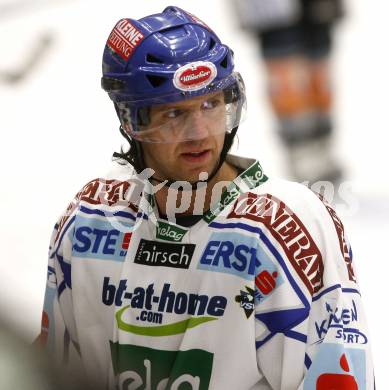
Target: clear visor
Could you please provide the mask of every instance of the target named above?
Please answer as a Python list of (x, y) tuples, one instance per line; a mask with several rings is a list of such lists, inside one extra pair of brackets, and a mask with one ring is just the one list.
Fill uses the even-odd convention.
[[(166, 103), (166, 98), (158, 105), (154, 98), (153, 105), (138, 107), (135, 111), (131, 102), (123, 102), (117, 103), (120, 117), (123, 128), (131, 137), (141, 142), (156, 143), (170, 143), (200, 140), (212, 136), (229, 132), (240, 124), (245, 115), (246, 105), (244, 86), (239, 81), (230, 86), (221, 90), (183, 100), (178, 100), (172, 103)], [(176, 96), (172, 96), (172, 101), (176, 100)]]

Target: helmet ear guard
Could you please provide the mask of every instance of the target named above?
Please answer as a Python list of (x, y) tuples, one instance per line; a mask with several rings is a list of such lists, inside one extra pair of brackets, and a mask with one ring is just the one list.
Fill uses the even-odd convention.
[(122, 80), (114, 79), (116, 78), (107, 77), (103, 76), (101, 79), (101, 86), (107, 93), (123, 91), (125, 88), (125, 84)]

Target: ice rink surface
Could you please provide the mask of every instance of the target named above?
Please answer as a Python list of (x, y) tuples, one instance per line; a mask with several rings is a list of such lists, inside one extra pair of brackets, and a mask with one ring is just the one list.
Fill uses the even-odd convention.
[[(171, 1), (154, 0), (139, 2), (116, 0), (108, 2), (85, 0), (52, 1), (38, 0), (0, 0), (0, 127), (2, 136), (1, 149), (1, 234), (2, 260), (0, 264), (0, 307), (3, 315), (31, 339), (38, 334), (46, 275), (46, 258), (51, 230), (57, 218), (83, 184), (107, 171), (112, 152), (119, 149), (122, 142), (116, 117), (111, 103), (100, 88), (101, 57), (105, 41), (115, 22), (123, 16), (137, 18), (160, 11)], [(389, 345), (387, 337), (388, 312), (386, 304), (389, 268), (389, 256), (385, 248), (389, 233), (389, 186), (388, 179), (389, 159), (388, 140), (389, 124), (387, 92), (389, 88), (389, 57), (386, 39), (389, 35), (389, 4), (376, 1), (351, 0), (346, 2), (347, 18), (338, 28), (334, 53), (334, 82), (337, 90), (336, 105), (337, 145), (338, 155), (347, 168), (348, 200), (337, 203), (339, 213), (343, 218), (353, 249), (357, 273), (370, 327), (378, 389), (389, 389), (385, 364)], [(285, 176), (283, 152), (273, 130), (273, 118), (265, 98), (265, 87), (263, 71), (255, 41), (249, 36), (237, 30), (237, 23), (226, 0), (177, 1), (174, 3), (197, 15), (214, 28), (222, 39), (234, 49), (237, 68), (246, 80), (248, 99), (248, 118), (239, 130), (239, 145), (235, 150), (240, 154), (258, 158), (269, 176)]]

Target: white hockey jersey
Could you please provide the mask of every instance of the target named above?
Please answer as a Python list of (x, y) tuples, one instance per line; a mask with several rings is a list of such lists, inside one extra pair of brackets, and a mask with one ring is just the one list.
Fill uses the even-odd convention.
[(48, 276), (42, 324), (41, 340), (61, 365), (78, 358), (90, 381), (107, 389), (146, 390), (227, 390), (271, 389), (278, 390), (372, 390), (374, 386), (373, 367), (361, 297), (354, 275), (351, 249), (346, 239), (342, 223), (330, 206), (303, 185), (265, 177), (259, 162), (229, 155), (229, 161), (244, 171), (223, 193), (219, 201), (191, 228), (180, 226), (159, 217), (150, 188), (129, 166), (119, 166), (107, 177), (93, 180), (84, 186), (55, 227), (50, 248)]

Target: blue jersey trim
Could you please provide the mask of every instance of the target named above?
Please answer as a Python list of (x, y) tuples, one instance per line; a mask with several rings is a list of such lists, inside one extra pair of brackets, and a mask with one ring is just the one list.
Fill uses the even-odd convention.
[(309, 369), (312, 364), (312, 361), (308, 355), (309, 354), (305, 354), (305, 357), (304, 362), (307, 369)]
[(306, 335), (299, 332), (293, 331), (294, 330), (289, 330), (285, 332), (284, 331), (285, 336), (302, 342), (302, 343), (306, 343), (307, 341), (307, 337)]
[(360, 293), (357, 289), (347, 288), (341, 288), (343, 287), (339, 284), (336, 284), (322, 291), (317, 295), (312, 298), (312, 302), (314, 302), (318, 300), (323, 296), (334, 290), (339, 289), (340, 289), (345, 293), (354, 293), (360, 295)]
[(134, 222), (136, 219), (136, 217), (130, 213), (122, 211), (112, 212), (108, 211), (104, 211), (97, 209), (91, 209), (84, 206), (80, 206), (80, 211), (86, 214), (91, 215), (97, 215), (107, 217), (107, 218), (112, 217), (121, 217), (133, 220)]
[(62, 281), (60, 285), (58, 287), (58, 299), (59, 299), (63, 292), (66, 288), (66, 285), (65, 281)]

